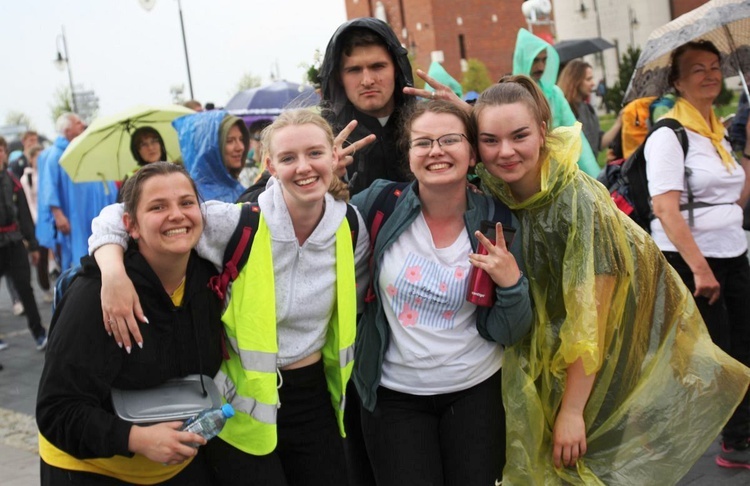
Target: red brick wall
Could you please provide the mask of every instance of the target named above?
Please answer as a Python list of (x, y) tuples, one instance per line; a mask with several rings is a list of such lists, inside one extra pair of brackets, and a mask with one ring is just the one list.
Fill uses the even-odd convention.
[(708, 0), (671, 0), (671, 4), (673, 19), (698, 7), (706, 3)]

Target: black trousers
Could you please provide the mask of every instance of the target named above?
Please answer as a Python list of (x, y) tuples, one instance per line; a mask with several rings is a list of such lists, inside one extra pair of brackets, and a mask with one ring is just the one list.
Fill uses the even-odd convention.
[(220, 485), (254, 484), (272, 486), (330, 486), (347, 485), (347, 472), (342, 441), (325, 379), (323, 363), (320, 361), (312, 365), (294, 370), (281, 371), (283, 381), (279, 392), (280, 406), (277, 417), (277, 431), (278, 441), (276, 449), (266, 456), (255, 456), (244, 452), (217, 438), (212, 439), (206, 447), (207, 456)]
[(462, 391), (430, 396), (420, 396), (397, 392), (380, 386), (377, 391), (377, 404), (374, 411), (362, 410), (362, 424), (365, 441), (377, 484), (381, 486), (423, 485), (438, 486), (465, 486), (497, 484), (502, 478), (502, 472), (505, 462), (505, 418), (501, 389), (501, 370), (478, 385)]
[(23, 243), (19, 241), (0, 247), (0, 277), (7, 275), (12, 279), (21, 301), (24, 307), (29, 329), (35, 339), (45, 335), (45, 331), (41, 324), (41, 317), (36, 302), (30, 282), (31, 277), (30, 266), (28, 259), (28, 253)]
[[(40, 459), (40, 486), (63, 486), (67, 485), (76, 486), (114, 486), (131, 484), (118, 479), (98, 474), (67, 470), (52, 466)], [(200, 448), (198, 453), (188, 466), (173, 478), (156, 484), (164, 486), (211, 486), (215, 484), (203, 452)]]
[[(746, 254), (732, 258), (706, 258), (708, 263), (721, 287), (720, 299), (712, 305), (708, 305), (708, 299), (704, 297), (695, 298), (696, 304), (704, 320), (713, 341), (728, 354), (745, 365), (750, 367), (750, 265)], [(750, 392), (748, 392), (722, 431), (723, 440), (730, 446), (745, 444), (750, 437)], [(692, 271), (678, 252), (663, 252), (669, 262), (673, 266), (692, 293), (696, 290)]]

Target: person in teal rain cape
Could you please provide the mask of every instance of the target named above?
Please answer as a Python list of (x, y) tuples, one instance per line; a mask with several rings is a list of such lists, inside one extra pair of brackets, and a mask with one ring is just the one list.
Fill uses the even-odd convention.
[[(550, 105), (552, 112), (552, 129), (562, 126), (573, 126), (577, 120), (561, 89), (556, 85), (560, 64), (559, 57), (556, 50), (548, 43), (524, 29), (519, 29), (513, 59), (513, 75), (524, 75), (529, 76), (537, 82)], [(596, 177), (600, 171), (595, 155), (586, 139), (582, 136), (582, 146), (581, 155), (578, 161), (579, 168), (592, 177)]]

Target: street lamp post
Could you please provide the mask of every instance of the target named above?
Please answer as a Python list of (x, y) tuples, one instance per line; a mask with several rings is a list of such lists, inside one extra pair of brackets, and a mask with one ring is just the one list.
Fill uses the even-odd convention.
[[(177, 0), (178, 6), (181, 30), (186, 63), (189, 89), (191, 99), (194, 99), (193, 87), (192, 82), (190, 66), (187, 46), (184, 26), (183, 15), (181, 5), (181, 0)], [(156, 0), (138, 0), (143, 8), (148, 11), (152, 9), (156, 2)]]
[(180, 20), (182, 36), (185, 55), (186, 64), (187, 68), (188, 82), (190, 93), (191, 99), (194, 99), (193, 88), (189, 60), (184, 26), (183, 17), (181, 6), (181, 0), (177, 0)]
[[(58, 69), (62, 70), (67, 67), (70, 87), (71, 105), (73, 112), (77, 112), (75, 93), (72, 75), (72, 71), (70, 66), (69, 53), (64, 30), (64, 26), (61, 26), (61, 34), (57, 36), (56, 42), (57, 44), (57, 57), (54, 62)], [(65, 55), (63, 56), (60, 49), (59, 42), (62, 39), (62, 45)]]

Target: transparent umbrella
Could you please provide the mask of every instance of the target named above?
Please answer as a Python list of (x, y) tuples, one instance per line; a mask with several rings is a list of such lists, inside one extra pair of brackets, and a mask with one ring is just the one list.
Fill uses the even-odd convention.
[(624, 98), (624, 104), (636, 98), (648, 96), (660, 96), (669, 88), (668, 75), (671, 51), (690, 41), (709, 40), (718, 48), (722, 55), (722, 68), (726, 76), (739, 74), (744, 89), (747, 94), (748, 90), (744, 74), (750, 70), (750, 0), (711, 0), (703, 5), (654, 30), (648, 39), (639, 59)]

